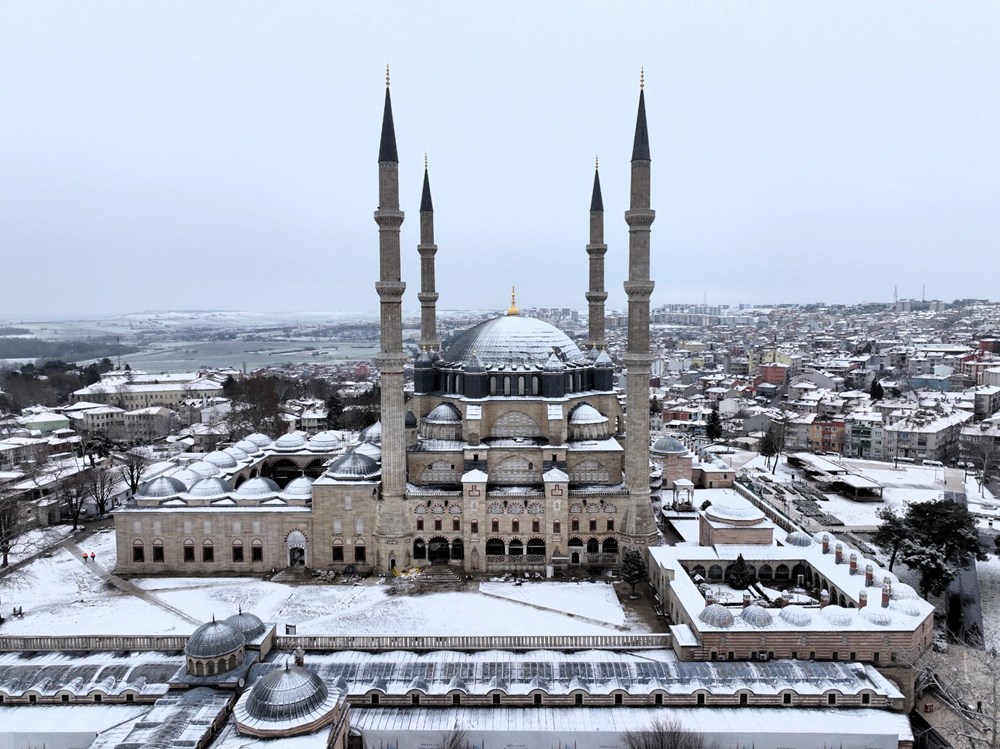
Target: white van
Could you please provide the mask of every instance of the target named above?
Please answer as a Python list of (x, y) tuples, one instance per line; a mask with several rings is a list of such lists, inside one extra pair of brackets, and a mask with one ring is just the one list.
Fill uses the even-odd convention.
[(933, 460), (923, 460), (922, 463), (923, 466), (936, 467), (943, 467), (943, 463), (941, 461)]

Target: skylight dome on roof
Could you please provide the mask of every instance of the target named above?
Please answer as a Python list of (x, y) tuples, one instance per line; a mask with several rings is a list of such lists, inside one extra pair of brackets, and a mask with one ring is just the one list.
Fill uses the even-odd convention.
[(744, 607), (740, 613), (740, 618), (752, 627), (767, 627), (772, 625), (773, 621), (772, 617), (769, 611), (754, 602), (752, 605)]
[(828, 605), (821, 609), (821, 616), (828, 622), (836, 626), (849, 626), (853, 621), (853, 615), (851, 611), (837, 605)]
[(893, 620), (891, 613), (888, 610), (871, 606), (867, 606), (860, 610), (860, 616), (868, 622), (877, 626), (888, 626), (892, 624)]
[(793, 531), (787, 535), (785, 541), (787, 545), (799, 547), (807, 547), (812, 546), (813, 540), (810, 535), (802, 531)]
[(920, 617), (923, 613), (915, 601), (911, 600), (906, 600), (902, 601), (892, 601), (890, 604), (890, 609), (906, 616), (915, 617)]
[(890, 596), (891, 600), (898, 601), (915, 599), (919, 599), (917, 592), (909, 585), (901, 582), (897, 582), (892, 584)]
[(783, 621), (793, 626), (802, 627), (809, 626), (812, 622), (812, 612), (797, 605), (787, 605), (779, 611), (779, 618)]

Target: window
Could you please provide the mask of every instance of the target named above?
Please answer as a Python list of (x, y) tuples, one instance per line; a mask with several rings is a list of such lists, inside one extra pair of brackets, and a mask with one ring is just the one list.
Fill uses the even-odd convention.
[(663, 706), (663, 693), (658, 693), (654, 695), (654, 704), (658, 706)]
[(96, 703), (101, 703), (102, 701), (102, 695), (96, 693), (93, 697), (93, 701)]
[(441, 531), (442, 529), (442, 519), (440, 518), (435, 518), (434, 521), (434, 530), (437, 531)]
[(837, 697), (835, 693), (832, 693), (827, 695), (827, 704), (833, 706), (831, 705), (836, 705), (837, 701)]
[(532, 533), (540, 533), (540, 521), (537, 517), (532, 520)]
[(478, 521), (471, 521), (470, 526), (472, 536), (473, 535), (477, 535), (478, 533)]
[(554, 522), (553, 520), (553, 533), (557, 535), (561, 533), (561, 524), (559, 520), (555, 520)]
[(411, 704), (415, 706), (419, 706), (420, 704), (420, 695), (418, 694), (415, 694), (411, 695)]
[(590, 531), (597, 531), (597, 519), (593, 517), (591, 517), (589, 521), (589, 527)]
[(202, 548), (202, 561), (208, 563), (214, 562), (214, 547), (210, 541), (204, 544)]
[(853, 662), (857, 660), (855, 651), (851, 651), (849, 655), (849, 659), (852, 663)]
[(491, 531), (494, 533), (499, 533), (500, 524), (499, 519), (493, 518), (491, 521)]
[(792, 694), (787, 692), (782, 694), (782, 705), (792, 705)]
[(69, 702), (69, 696), (68, 694), (65, 694), (61, 695), (61, 700), (64, 704)]
[(519, 533), (519, 519), (513, 518), (511, 521), (511, 533)]
[(839, 660), (839, 652), (837, 651), (833, 651), (831, 655), (831, 660), (835, 661)]
[(161, 563), (165, 561), (164, 550), (162, 543), (154, 543), (153, 550), (153, 562), (159, 562)]
[(614, 696), (614, 704), (617, 705), (622, 705), (623, 703), (623, 695), (620, 693), (616, 693)]
[(183, 553), (183, 558), (184, 562), (195, 562), (195, 551), (193, 543), (185, 543)]
[(461, 531), (461, 521), (459, 517), (454, 517), (452, 523), (453, 531)]
[(424, 531), (424, 521), (423, 517), (417, 517), (416, 522), (416, 531)]
[(580, 706), (584, 705), (583, 704), (583, 695), (581, 694), (576, 694), (574, 699), (575, 705)]
[(496, 693), (492, 695), (492, 704), (495, 705), (500, 705), (501, 703), (501, 695)]
[(608, 518), (606, 523), (608, 532), (613, 532), (615, 528), (614, 525), (614, 519), (612, 518)]
[(363, 544), (359, 544), (354, 546), (354, 561), (357, 562), (364, 563), (366, 560), (366, 548)]
[(34, 704), (37, 702), (37, 696), (35, 695), (29, 695), (29, 703)]
[(539, 693), (537, 693), (533, 695), (533, 704), (536, 706), (540, 706), (542, 703), (542, 695)]
[(880, 652), (877, 651), (873, 653), (873, 657), (872, 659), (874, 663), (879, 663), (880, 661)]
[(452, 697), (452, 704), (458, 706), (456, 705), (461, 705), (461, 695), (459, 694), (454, 694)]
[(337, 562), (344, 562), (344, 549), (343, 545), (338, 543), (332, 546), (332, 561)]
[(699, 693), (698, 695), (697, 693), (696, 704), (699, 706), (704, 706), (705, 704), (705, 696), (703, 693)]
[(792, 660), (798, 659), (798, 651), (792, 651), (790, 656)]
[(251, 550), (251, 562), (263, 562), (264, 560), (262, 543), (258, 541), (254, 541)]
[(125, 697), (125, 701), (128, 703), (133, 703), (135, 695), (131, 693), (127, 693)]
[(871, 697), (870, 693), (864, 692), (861, 696), (861, 705), (869, 705), (871, 701), (870, 698)]
[(133, 543), (132, 556), (132, 562), (141, 563), (145, 561), (144, 556), (144, 547), (142, 541), (136, 541)]
[(579, 518), (571, 518), (571, 531), (575, 532), (579, 531)]
[(343, 504), (344, 502), (344, 510), (352, 510), (352, 499), (349, 495), (344, 497)]
[(370, 697), (370, 704), (372, 705), (376, 705), (376, 706), (380, 704), (380, 695), (378, 694), (372, 694)]
[(238, 541), (234, 541), (232, 548), (232, 561), (235, 563), (244, 563), (244, 551), (242, 542)]
[(740, 693), (739, 698), (739, 704), (742, 706), (748, 706), (748, 693)]

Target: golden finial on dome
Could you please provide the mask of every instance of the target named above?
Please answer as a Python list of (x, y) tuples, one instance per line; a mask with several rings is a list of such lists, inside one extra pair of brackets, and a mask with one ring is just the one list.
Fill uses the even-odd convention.
[(507, 312), (507, 316), (515, 316), (519, 315), (519, 310), (516, 304), (516, 294), (515, 287), (512, 286), (511, 295), (511, 304)]
[(386, 79), (385, 77), (387, 89), (390, 85), (390, 75), (389, 64), (387, 64), (386, 69)]
[(644, 69), (642, 66), (640, 69), (640, 90), (644, 90)]

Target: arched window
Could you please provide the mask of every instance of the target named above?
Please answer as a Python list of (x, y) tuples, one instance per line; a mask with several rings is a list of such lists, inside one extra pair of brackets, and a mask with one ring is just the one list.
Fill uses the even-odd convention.
[(519, 519), (515, 517), (511, 521), (511, 533), (517, 533), (520, 531), (519, 526)]
[(240, 563), (244, 562), (244, 553), (243, 542), (237, 538), (232, 544), (232, 561), (235, 563)]
[(489, 378), (489, 395), (497, 395), (497, 379), (495, 375), (491, 375)]
[(498, 518), (491, 518), (491, 532), (496, 533), (500, 532), (500, 522)]
[(332, 562), (344, 562), (344, 547), (342, 539), (334, 539), (332, 543)]
[(521, 374), (517, 379), (517, 393), (520, 397), (525, 395), (525, 377)]
[(514, 539), (509, 542), (508, 547), (508, 554), (511, 556), (522, 556), (524, 552), (524, 548), (522, 542), (518, 539)]
[(413, 558), (416, 560), (425, 560), (427, 551), (425, 543), (422, 538), (414, 539), (413, 546)]
[(709, 566), (708, 573), (708, 579), (713, 580), (722, 580), (723, 575), (723, 571), (721, 565), (716, 564)]
[(539, 533), (541, 528), (541, 522), (539, 518), (536, 517), (532, 519), (532, 533)]
[(358, 563), (366, 563), (366, 547), (363, 539), (357, 539), (354, 548), (354, 561)]
[(153, 562), (165, 562), (164, 549), (164, 545), (162, 539), (155, 539), (153, 543)]
[(253, 539), (251, 546), (251, 562), (264, 562), (263, 545), (261, 539)]
[(416, 520), (416, 531), (424, 531), (424, 519), (422, 516), (418, 516)]
[(503, 376), (503, 395), (507, 396), (511, 395), (511, 380), (510, 376)]
[(780, 581), (787, 581), (789, 578), (789, 569), (787, 565), (783, 564), (779, 564), (775, 569), (774, 579)]
[(504, 542), (500, 539), (492, 538), (487, 540), (486, 545), (486, 552), (487, 556), (503, 556), (505, 553), (505, 549)]
[(531, 394), (535, 396), (539, 395), (540, 391), (540, 383), (539, 378), (536, 374), (531, 377)]
[(761, 580), (771, 580), (773, 577), (773, 569), (769, 564), (765, 563), (760, 566), (758, 573), (758, 578)]
[(591, 554), (599, 553), (600, 549), (599, 542), (596, 538), (590, 538), (587, 542), (587, 552)]
[(602, 548), (602, 552), (606, 554), (617, 554), (619, 548), (616, 539), (612, 538), (608, 538), (603, 541)]
[(195, 562), (195, 555), (194, 540), (188, 539), (183, 542), (183, 560), (186, 562)]
[(546, 552), (545, 541), (540, 538), (532, 538), (527, 542), (526, 551), (529, 556), (544, 556)]
[(142, 563), (145, 561), (144, 554), (144, 546), (142, 540), (136, 540), (133, 542), (132, 555), (132, 561), (135, 563)]
[(206, 563), (214, 562), (214, 545), (211, 539), (207, 539), (203, 542), (202, 551), (202, 561)]

